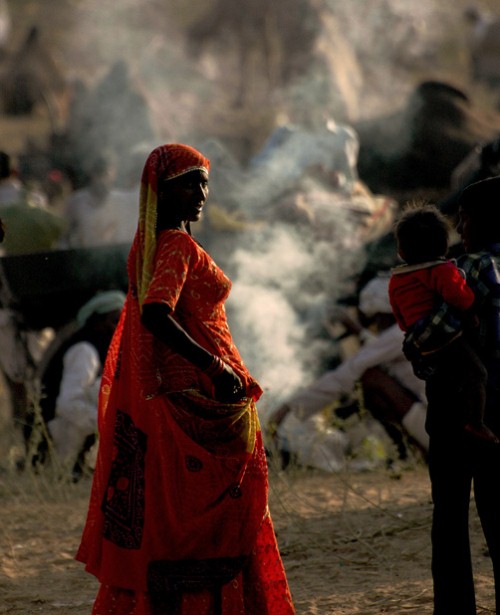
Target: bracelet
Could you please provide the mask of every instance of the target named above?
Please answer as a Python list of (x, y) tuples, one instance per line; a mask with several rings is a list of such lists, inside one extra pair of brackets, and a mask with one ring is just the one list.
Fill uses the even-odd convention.
[(207, 368), (203, 370), (209, 378), (213, 378), (220, 375), (224, 372), (225, 368), (225, 364), (220, 357), (214, 355), (211, 364)]

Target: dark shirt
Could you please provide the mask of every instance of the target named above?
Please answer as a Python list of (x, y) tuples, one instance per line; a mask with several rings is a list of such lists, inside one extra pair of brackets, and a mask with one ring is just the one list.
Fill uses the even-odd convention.
[(477, 348), (483, 359), (500, 359), (500, 243), (497, 243), (478, 253), (463, 255), (459, 260), (459, 265), (465, 273), (468, 284), (474, 292), (476, 300), (474, 308), (478, 317), (479, 325), (473, 330), (473, 335), (477, 344)]

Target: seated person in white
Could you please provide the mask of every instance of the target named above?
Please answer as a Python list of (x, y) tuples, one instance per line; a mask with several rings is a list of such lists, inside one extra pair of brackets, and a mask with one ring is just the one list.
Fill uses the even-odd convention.
[[(125, 296), (121, 291), (107, 291), (98, 294), (83, 306), (77, 314), (77, 323), (80, 328), (56, 351), (48, 365), (42, 380), (42, 409), (58, 460), (72, 471), (77, 479), (84, 464), (84, 455), (95, 441), (97, 432), (97, 405), (102, 369), (110, 342), (124, 304)], [(53, 408), (53, 419), (50, 415), (51, 404)]]
[(373, 279), (361, 290), (358, 309), (367, 317), (384, 323), (376, 334), (364, 329), (358, 333), (362, 344), (357, 352), (343, 361), (336, 369), (328, 371), (309, 386), (299, 390), (289, 399), (272, 413), (269, 419), (269, 426), (276, 435), (278, 444), (285, 443), (289, 453), (295, 455), (301, 464), (335, 472), (342, 468), (350, 446), (349, 438), (343, 432), (330, 427), (322, 411), (331, 406), (344, 395), (352, 394), (357, 383), (361, 382), (365, 403), (375, 418), (380, 421), (392, 436), (391, 428), (397, 423), (425, 452), (428, 447), (428, 437), (425, 428), (426, 405), (425, 384), (414, 375), (410, 364), (402, 352), (403, 336), (393, 317), (388, 295), (389, 275), (380, 275)]

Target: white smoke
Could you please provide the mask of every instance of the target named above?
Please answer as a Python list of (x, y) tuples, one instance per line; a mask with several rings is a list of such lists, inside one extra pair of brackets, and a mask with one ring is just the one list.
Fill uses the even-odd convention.
[(337, 343), (327, 335), (323, 322), (330, 319), (338, 299), (355, 292), (354, 276), (364, 265), (363, 245), (356, 238), (355, 225), (332, 198), (329, 218), (334, 221), (337, 230), (334, 234), (321, 238), (312, 234), (311, 229), (294, 227), (283, 223), (271, 224), (242, 238), (241, 244), (231, 256), (231, 268), (233, 272), (233, 287), (228, 304), (228, 314), (234, 338), (246, 364), (265, 392), (259, 407), (261, 418), (265, 419), (270, 411), (301, 387), (310, 384), (321, 372), (324, 363), (335, 357), (338, 351)]

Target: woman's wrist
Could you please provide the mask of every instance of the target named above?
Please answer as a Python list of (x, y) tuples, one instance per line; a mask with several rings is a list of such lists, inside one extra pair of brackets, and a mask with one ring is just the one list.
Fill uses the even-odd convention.
[(211, 378), (217, 377), (223, 373), (225, 369), (225, 364), (219, 356), (213, 355), (212, 360), (208, 366), (203, 369), (204, 373)]

